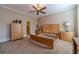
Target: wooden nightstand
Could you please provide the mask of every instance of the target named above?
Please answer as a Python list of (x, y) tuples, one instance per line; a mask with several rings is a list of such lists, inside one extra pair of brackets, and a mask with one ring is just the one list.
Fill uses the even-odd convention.
[(59, 35), (59, 39), (62, 39), (63, 40), (72, 42), (72, 40), (74, 36), (74, 32), (60, 32)]

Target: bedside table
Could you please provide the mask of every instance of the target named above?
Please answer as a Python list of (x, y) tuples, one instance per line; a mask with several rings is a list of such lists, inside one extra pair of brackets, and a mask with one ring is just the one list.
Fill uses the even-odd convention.
[(59, 35), (59, 39), (61, 39), (67, 41), (72, 42), (72, 40), (74, 36), (74, 32), (60, 32)]

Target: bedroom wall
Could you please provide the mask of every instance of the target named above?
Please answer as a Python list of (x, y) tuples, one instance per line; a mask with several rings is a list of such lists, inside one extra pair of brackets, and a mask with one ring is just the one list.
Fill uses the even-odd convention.
[(78, 34), (78, 5), (76, 5), (74, 11), (74, 29), (75, 35), (77, 38)]
[(77, 24), (76, 24), (78, 28), (77, 27), (78, 33), (77, 31), (78, 35), (79, 38), (79, 3), (77, 6), (77, 14), (76, 12), (77, 16)]
[(30, 32), (31, 30), (31, 34), (35, 34), (36, 26), (38, 21), (37, 17), (31, 17), (30, 19), (31, 25), (30, 29), (31, 28)]
[[(22, 14), (8, 9), (1, 7), (0, 8), (0, 42), (2, 42), (10, 40), (10, 27), (11, 21), (17, 19), (21, 19), (23, 23), (23, 35), (26, 36), (26, 27), (27, 15)], [(36, 31), (35, 27), (37, 23), (36, 19), (37, 21), (37, 18), (36, 17), (30, 16), (31, 23), (32, 27), (31, 25), (32, 29), (31, 27), (31, 33), (34, 33), (35, 29)]]
[[(40, 25), (45, 24), (60, 24), (60, 27), (63, 28), (63, 26), (64, 22), (68, 21), (72, 23), (70, 24), (73, 26), (70, 27), (71, 31), (74, 31), (74, 8), (69, 10), (68, 10), (56, 13), (49, 15), (39, 18), (38, 22)], [(59, 30), (64, 30), (62, 29), (61, 29)]]

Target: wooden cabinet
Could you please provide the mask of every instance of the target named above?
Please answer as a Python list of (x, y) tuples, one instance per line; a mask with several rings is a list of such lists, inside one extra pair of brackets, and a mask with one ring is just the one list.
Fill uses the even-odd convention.
[(20, 23), (11, 23), (11, 40), (14, 40), (19, 39), (23, 37), (23, 31), (22, 24)]

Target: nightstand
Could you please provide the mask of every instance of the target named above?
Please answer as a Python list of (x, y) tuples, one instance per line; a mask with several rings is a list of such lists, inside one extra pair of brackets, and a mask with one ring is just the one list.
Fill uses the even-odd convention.
[(59, 35), (59, 39), (72, 42), (72, 40), (74, 36), (74, 32), (60, 32)]

